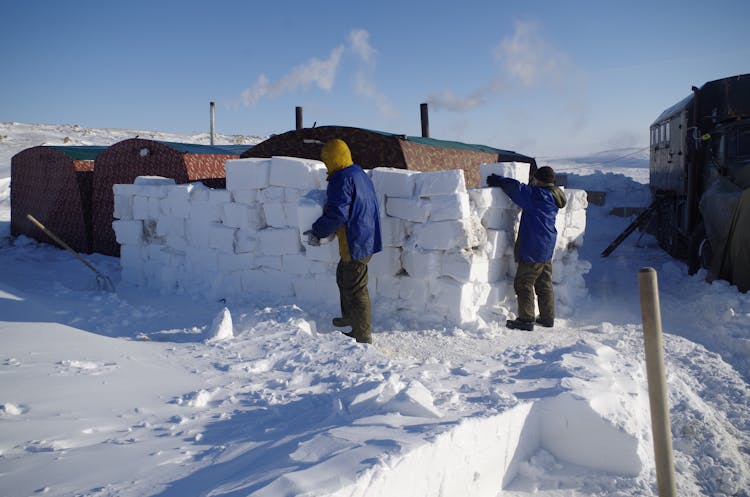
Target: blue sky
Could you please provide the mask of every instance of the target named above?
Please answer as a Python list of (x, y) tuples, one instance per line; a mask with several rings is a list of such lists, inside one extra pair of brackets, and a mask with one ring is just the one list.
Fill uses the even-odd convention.
[(689, 94), (691, 86), (727, 76), (750, 72), (750, 2), (745, 0), (683, 1), (443, 1), (238, 1), (46, 1), (4, 2), (0, 24), (2, 56), (0, 87), (0, 120), (189, 133), (209, 130), (209, 102), (216, 102), (216, 131), (223, 134), (270, 135), (294, 128), (296, 105), (304, 108), (304, 126), (338, 124), (412, 135), (420, 135), (420, 103), (429, 103), (431, 137), (502, 147), (537, 157), (553, 157), (625, 147), (646, 147), (649, 124), (666, 108)]

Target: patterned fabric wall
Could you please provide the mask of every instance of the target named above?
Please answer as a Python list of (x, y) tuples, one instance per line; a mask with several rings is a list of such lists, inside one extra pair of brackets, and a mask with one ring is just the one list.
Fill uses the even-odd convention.
[(31, 214), (62, 240), (78, 252), (91, 253), (91, 231), (86, 227), (90, 225), (90, 189), (93, 161), (74, 161), (64, 153), (52, 147), (39, 146), (27, 149), (15, 155), (11, 160), (11, 232), (12, 236), (25, 235), (42, 242), (57, 244), (26, 218), (26, 214)]
[(366, 169), (378, 167), (390, 167), (420, 171), (431, 171), (451, 169), (464, 169), (467, 187), (480, 187), (479, 165), (483, 163), (494, 163), (499, 161), (499, 154), (474, 150), (427, 145), (406, 140), (404, 136), (385, 134), (360, 128), (337, 126), (324, 126), (290, 131), (270, 138), (256, 145), (244, 153), (242, 157), (292, 156), (319, 160), (322, 144), (305, 143), (305, 140), (316, 140), (323, 143), (332, 138), (342, 138), (350, 147), (354, 162)]
[(227, 160), (239, 158), (239, 155), (190, 154), (185, 154), (184, 158), (187, 170), (189, 181), (199, 181), (199, 180), (211, 188), (219, 188), (224, 189), (226, 186), (226, 175), (225, 164)]
[(437, 147), (401, 140), (400, 144), (409, 169), (423, 172), (456, 169), (463, 169), (467, 188), (475, 188), (480, 187), (479, 165), (483, 163), (494, 163), (498, 161), (498, 155), (492, 153), (468, 150), (454, 149), (443, 147)]
[(338, 126), (325, 126), (314, 128), (305, 128), (274, 136), (265, 141), (258, 144), (243, 153), (241, 157), (259, 157), (288, 156), (319, 160), (322, 143), (305, 143), (305, 140), (315, 140), (324, 143), (331, 139), (338, 138), (344, 140), (350, 148), (354, 162), (366, 169), (383, 166), (405, 169), (406, 164), (396, 136), (383, 134), (358, 128)]
[(114, 204), (113, 184), (132, 184), (137, 176), (160, 176), (174, 179), (177, 184), (200, 181), (213, 188), (225, 188), (225, 160), (239, 156), (226, 154), (184, 154), (165, 144), (149, 140), (135, 138), (119, 142), (108, 148), (97, 157), (94, 170), (93, 193), (93, 251), (107, 255), (119, 256), (120, 248), (112, 228)]

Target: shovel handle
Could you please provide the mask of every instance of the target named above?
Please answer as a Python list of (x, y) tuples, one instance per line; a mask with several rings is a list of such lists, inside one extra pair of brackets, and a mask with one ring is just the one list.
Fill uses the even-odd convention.
[(91, 264), (83, 258), (74, 250), (67, 244), (58, 237), (47, 228), (39, 221), (30, 214), (27, 214), (27, 218), (40, 229), (52, 239), (62, 247), (67, 250), (73, 254), (96, 274), (99, 275), (99, 271)]

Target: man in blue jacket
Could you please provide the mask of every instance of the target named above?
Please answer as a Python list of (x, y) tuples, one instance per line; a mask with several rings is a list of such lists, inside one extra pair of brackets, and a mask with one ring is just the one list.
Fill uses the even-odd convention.
[(328, 170), (327, 199), (323, 214), (313, 225), (308, 239), (314, 246), (319, 240), (335, 233), (338, 239), (340, 258), (336, 272), (336, 279), (339, 290), (342, 316), (334, 319), (333, 324), (340, 327), (351, 326), (353, 331), (345, 334), (362, 343), (372, 343), (371, 318), (371, 304), (367, 287), (368, 279), (368, 263), (372, 255), (382, 250), (379, 208), (374, 187), (369, 177), (359, 165), (353, 164), (349, 148), (343, 140), (333, 139), (326, 143), (321, 152), (321, 158)]
[[(523, 210), (514, 252), (518, 264), (514, 284), (514, 288), (518, 303), (518, 318), (505, 322), (508, 328), (532, 331), (535, 323), (549, 328), (554, 325), (555, 309), (554, 294), (551, 277), (552, 269), (552, 260), (557, 234), (555, 223), (558, 210), (566, 206), (566, 198), (564, 192), (555, 186), (555, 174), (552, 168), (545, 166), (536, 171), (529, 185), (523, 184), (516, 180), (492, 174), (487, 178), (488, 186), (499, 187)], [(539, 301), (539, 316), (535, 317), (535, 294)]]

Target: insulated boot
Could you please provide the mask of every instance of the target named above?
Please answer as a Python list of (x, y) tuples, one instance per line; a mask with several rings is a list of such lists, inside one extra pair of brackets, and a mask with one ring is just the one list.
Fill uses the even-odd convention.
[(512, 329), (516, 329), (528, 331), (533, 331), (534, 327), (534, 321), (526, 321), (518, 319), (512, 320), (506, 320), (506, 327)]
[(334, 317), (332, 321), (333, 326), (338, 327), (344, 327), (351, 326), (351, 323), (352, 324), (350, 319), (346, 317)]
[(369, 337), (360, 338), (356, 336), (353, 332), (341, 332), (348, 337), (353, 338), (359, 343), (365, 343), (372, 344), (372, 340), (371, 336)]
[(541, 316), (537, 316), (535, 322), (539, 325), (545, 327), (552, 328), (554, 325), (554, 319), (552, 318), (553, 319), (542, 318)]

